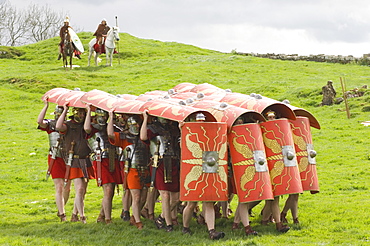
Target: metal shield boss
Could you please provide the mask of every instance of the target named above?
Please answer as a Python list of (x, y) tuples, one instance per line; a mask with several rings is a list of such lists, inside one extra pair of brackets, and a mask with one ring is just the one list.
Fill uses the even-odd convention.
[(207, 122), (186, 122), (181, 130), (181, 157), (180, 180), (180, 201), (228, 201), (227, 169), (227, 127), (226, 123)]
[(303, 191), (311, 191), (311, 193), (315, 193), (319, 192), (319, 188), (315, 155), (316, 157), (316, 152), (313, 147), (312, 137), (310, 129), (310, 123), (308, 117), (297, 117), (297, 120), (290, 120), (292, 131), (293, 140), (297, 158), (298, 166), (302, 183)]
[(260, 125), (262, 133), (271, 180), (274, 197), (279, 195), (301, 193), (303, 192), (294, 146), (292, 133), (288, 119), (279, 119), (261, 123)]
[(261, 130), (259, 124), (253, 123), (247, 124), (233, 126), (228, 136), (229, 145), (231, 160), (232, 160), (233, 176), (236, 186), (236, 191), (240, 202), (249, 202), (269, 199), (273, 199), (273, 195), (270, 177), (265, 153), (263, 140)]

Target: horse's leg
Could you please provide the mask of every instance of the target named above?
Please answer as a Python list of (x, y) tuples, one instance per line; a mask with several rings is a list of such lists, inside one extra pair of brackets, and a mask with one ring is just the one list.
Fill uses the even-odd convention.
[(73, 51), (70, 55), (70, 68), (72, 71), (72, 63), (73, 55)]
[(110, 49), (106, 48), (106, 66), (109, 66), (109, 60), (108, 62), (109, 58), (109, 50)]
[(92, 53), (91, 47), (90, 49), (89, 47), (89, 51), (88, 62), (88, 66), (90, 66), (90, 61)]
[(95, 52), (94, 61), (95, 59), (95, 66), (98, 66), (98, 56), (99, 56), (97, 52)]

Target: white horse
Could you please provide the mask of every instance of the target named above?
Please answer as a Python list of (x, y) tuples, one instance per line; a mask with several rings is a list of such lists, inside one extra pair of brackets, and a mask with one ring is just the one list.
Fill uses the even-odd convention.
[[(106, 37), (105, 40), (105, 44), (106, 62), (106, 66), (112, 66), (113, 53), (116, 46), (114, 41), (118, 41), (120, 40), (119, 35), (119, 28), (117, 27), (112, 27), (108, 32)], [(89, 51), (88, 62), (88, 66), (90, 66), (90, 62), (91, 56), (93, 53), (96, 67), (98, 64), (98, 55), (95, 51), (94, 48), (95, 43), (96, 45), (96, 38), (93, 38), (89, 43)]]

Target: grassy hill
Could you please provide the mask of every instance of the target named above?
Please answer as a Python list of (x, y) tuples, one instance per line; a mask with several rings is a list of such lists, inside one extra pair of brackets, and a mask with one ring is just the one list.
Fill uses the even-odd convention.
[[(143, 244), (160, 245), (207, 245), (211, 244), (236, 245), (368, 245), (370, 238), (369, 194), (370, 158), (369, 151), (369, 129), (359, 123), (370, 119), (367, 109), (370, 101), (369, 95), (349, 100), (352, 117), (347, 120), (344, 104), (327, 107), (318, 107), (321, 101), (321, 88), (330, 79), (340, 95), (339, 77), (345, 77), (348, 90), (369, 83), (370, 68), (365, 66), (271, 60), (260, 58), (227, 54), (183, 44), (140, 39), (125, 33), (120, 33), (119, 54), (114, 56), (114, 67), (105, 67), (105, 56), (100, 66), (87, 67), (87, 51), (83, 54), (81, 60), (74, 59), (74, 64), (81, 66), (67, 72), (57, 60), (59, 37), (20, 47), (0, 47), (0, 148), (0, 171), (0, 245), (119, 245)], [(114, 94), (128, 93), (137, 95), (152, 90), (166, 90), (182, 82), (208, 83), (237, 92), (249, 94), (253, 92), (278, 100), (289, 99), (292, 105), (306, 109), (315, 115), (322, 126), (322, 130), (312, 129), (315, 149), (318, 153), (317, 163), (321, 192), (315, 195), (305, 193), (300, 196), (299, 207), (300, 226), (292, 228), (287, 234), (278, 235), (273, 226), (267, 227), (259, 226), (261, 205), (256, 208), (256, 217), (251, 218), (252, 227), (260, 233), (257, 237), (245, 237), (242, 231), (231, 231), (232, 220), (217, 220), (216, 228), (226, 232), (226, 237), (219, 242), (213, 242), (208, 239), (204, 228), (193, 221), (191, 226), (196, 233), (192, 236), (182, 236), (180, 228), (175, 228), (175, 232), (167, 233), (157, 230), (152, 222), (144, 220), (145, 230), (138, 231), (119, 218), (121, 210), (121, 196), (116, 195), (114, 199), (113, 218), (114, 224), (107, 226), (95, 223), (100, 207), (102, 191), (96, 187), (95, 182), (90, 182), (86, 199), (87, 225), (57, 222), (52, 180), (45, 182), (46, 158), (48, 146), (46, 134), (37, 130), (36, 118), (43, 105), (40, 98), (48, 90), (57, 87), (73, 88), (78, 87), (85, 91), (98, 89)], [(86, 50), (93, 33), (79, 33)], [(71, 216), (72, 200), (67, 203), (67, 216)], [(232, 204), (235, 211), (236, 200)]]

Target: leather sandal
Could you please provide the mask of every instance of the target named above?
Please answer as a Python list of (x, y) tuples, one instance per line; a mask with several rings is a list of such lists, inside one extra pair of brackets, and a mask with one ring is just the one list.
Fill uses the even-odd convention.
[(129, 221), (130, 219), (130, 215), (129, 211), (125, 211), (123, 209), (120, 217), (125, 221)]
[(298, 217), (296, 218), (294, 218), (293, 221), (294, 224), (299, 224), (300, 223), (298, 219)]
[(60, 215), (58, 211), (57, 215), (60, 219), (62, 223), (63, 222), (67, 221), (66, 216), (66, 214), (65, 213), (61, 214)]
[(253, 230), (252, 229), (250, 225), (243, 227), (245, 228), (245, 232), (247, 236), (252, 235), (258, 235), (258, 232), (257, 232)]
[(191, 232), (190, 228), (186, 227), (183, 227), (182, 232), (183, 234), (187, 234), (192, 235), (192, 230)]
[(148, 214), (148, 219), (154, 221), (155, 220), (155, 216), (154, 213), (150, 213), (152, 214)]
[(225, 233), (223, 232), (218, 232), (214, 229), (210, 229), (212, 230), (209, 230), (209, 235), (210, 239), (214, 240), (218, 240), (224, 237), (225, 235)]
[(143, 229), (143, 225), (142, 222), (136, 222), (135, 225), (139, 230), (142, 230)]
[(129, 223), (130, 221), (130, 225), (136, 225), (136, 221), (134, 216), (132, 215), (130, 218)]
[(287, 213), (283, 212), (281, 212), (280, 217), (281, 222), (284, 223), (288, 223), (287, 219), (286, 218)]
[(173, 225), (168, 225), (165, 227), (166, 231), (167, 232), (172, 232), (173, 230)]
[(236, 230), (241, 228), (239, 228), (239, 223), (237, 223), (233, 222), (232, 226), (232, 230)]
[(157, 228), (160, 229), (166, 229), (165, 219), (163, 218), (159, 215), (159, 217), (154, 221)]
[(71, 220), (69, 221), (74, 222), (78, 222), (80, 220), (77, 214), (73, 214), (72, 212)]
[(98, 223), (103, 222), (105, 222), (105, 216), (101, 214), (99, 214), (99, 215), (96, 222)]
[(281, 222), (277, 223), (276, 224), (276, 230), (282, 233), (283, 233), (287, 232), (290, 228), (289, 226), (285, 225)]
[(86, 216), (82, 216), (80, 217), (81, 223), (86, 224), (87, 223), (86, 218), (87, 220)]
[(112, 224), (112, 222), (113, 224), (112, 219), (105, 219), (105, 224)]
[(179, 219), (175, 218), (173, 219), (172, 220), (172, 225), (176, 226), (179, 225), (178, 220)]

